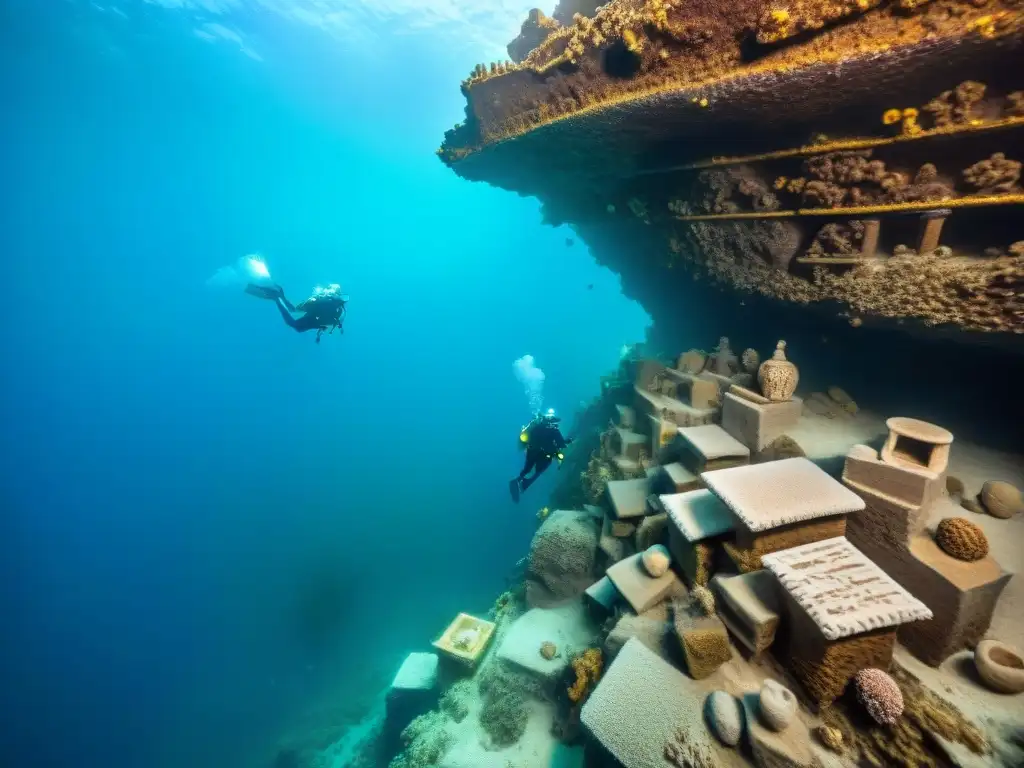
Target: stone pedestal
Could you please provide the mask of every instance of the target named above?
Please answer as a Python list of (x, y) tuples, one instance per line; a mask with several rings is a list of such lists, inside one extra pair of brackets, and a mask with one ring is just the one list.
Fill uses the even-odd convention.
[(903, 567), (895, 566), (890, 574), (902, 583), (901, 574), (907, 581), (903, 585), (929, 607), (934, 615), (932, 619), (902, 626), (899, 633), (900, 642), (919, 659), (932, 666), (939, 666), (946, 658), (960, 650), (973, 647), (983, 638), (991, 622), (998, 599), (1011, 577), (992, 557), (969, 563), (954, 559), (941, 550), (928, 533), (916, 537), (911, 543), (909, 553), (912, 557)]
[(642, 613), (672, 595), (681, 591), (681, 586), (677, 577), (671, 568), (659, 577), (654, 578), (649, 575), (642, 564), (640, 553), (616, 563), (608, 569), (607, 576), (618, 591), (637, 614)]
[[(928, 506), (916, 504), (876, 491), (861, 483), (850, 480), (850, 475), (860, 476), (856, 470), (852, 473), (845, 471), (843, 477), (844, 484), (864, 500), (866, 505), (863, 511), (847, 518), (846, 537), (861, 550), (875, 552), (886, 549), (891, 554), (885, 555), (880, 563), (885, 570), (887, 561), (900, 556), (899, 552), (906, 550), (913, 538), (924, 530), (929, 515)], [(847, 458), (847, 471), (853, 466)], [(877, 467), (869, 466), (872, 474)], [(927, 494), (921, 493), (920, 498), (927, 498)]]
[[(586, 608), (582, 602), (575, 602), (552, 609), (531, 609), (515, 620), (503, 633), (496, 651), (497, 661), (529, 679), (532, 687), (550, 700), (554, 700), (558, 694), (561, 681), (575, 649), (585, 648), (593, 642), (593, 635), (586, 617)], [(550, 658), (541, 653), (541, 648), (546, 642), (554, 645), (554, 655)]]
[(750, 651), (753, 657), (757, 658), (772, 645), (779, 625), (780, 597), (777, 583), (774, 576), (766, 570), (759, 570), (745, 574), (731, 576), (717, 575), (710, 581), (716, 600), (716, 609), (719, 617), (737, 640)]
[(861, 248), (861, 256), (864, 258), (874, 258), (876, 255), (880, 232), (880, 219), (863, 219), (864, 230)]
[(888, 668), (893, 656), (897, 634), (897, 627), (888, 627), (833, 640), (826, 639), (817, 625), (792, 598), (787, 592), (783, 591), (783, 620), (772, 652), (803, 686), (817, 707), (828, 706), (841, 696), (849, 682), (859, 670), (870, 667)]
[(391, 684), (386, 697), (386, 711), (385, 730), (389, 740), (396, 741), (400, 733), (413, 719), (435, 707), (438, 700), (438, 657), (432, 653), (412, 653), (406, 658)]
[(585, 602), (592, 614), (600, 618), (605, 617), (613, 611), (616, 604), (621, 598), (608, 576), (604, 576), (585, 591)]
[(917, 249), (918, 254), (924, 254), (931, 253), (940, 245), (941, 235), (945, 220), (951, 213), (951, 209), (939, 209), (923, 213), (920, 218), (919, 235)]
[(670, 455), (670, 446), (678, 430), (678, 426), (671, 420), (654, 416), (648, 416), (649, 432), (649, 455), (660, 464), (675, 461)]
[(678, 462), (659, 465), (650, 479), (650, 492), (657, 494), (669, 494), (680, 493), (700, 488), (701, 484), (700, 478), (695, 474), (691, 472)]
[(636, 424), (636, 416), (634, 411), (631, 407), (623, 405), (616, 405), (615, 407), (618, 418), (617, 425), (622, 428), (630, 430), (634, 429)]
[(712, 424), (678, 429), (671, 446), (672, 458), (678, 461), (695, 474), (742, 465), (749, 463), (750, 449), (720, 426)]
[(636, 407), (638, 412), (672, 421), (679, 426), (694, 426), (713, 423), (718, 412), (716, 408), (696, 408), (680, 401), (657, 393), (650, 392), (638, 386), (634, 388)]
[(659, 504), (667, 513), (668, 545), (674, 561), (688, 584), (706, 586), (714, 570), (715, 550), (724, 540), (732, 536), (732, 530), (736, 523), (735, 518), (727, 507), (707, 489), (702, 489), (678, 494), (663, 495), (659, 497)]
[(875, 450), (865, 445), (855, 445), (847, 455), (842, 478), (844, 483), (860, 496), (866, 491), (879, 498), (914, 507), (924, 507), (942, 495), (944, 480), (941, 475), (924, 468), (890, 464), (881, 460)]
[(799, 423), (803, 403), (799, 397), (786, 402), (758, 404), (728, 392), (724, 395), (722, 415), (722, 426), (733, 437), (753, 451), (759, 451)]
[(942, 475), (947, 468), (953, 436), (948, 430), (933, 424), (912, 418), (894, 417), (887, 420), (886, 424), (889, 429), (887, 439), (880, 453), (882, 461), (891, 465), (907, 467), (913, 469), (925, 469), (937, 475)]
[(648, 481), (646, 477), (641, 479), (611, 481), (607, 482), (607, 495), (612, 516), (615, 520), (630, 520), (644, 516), (647, 512)]
[(686, 583), (692, 586), (696, 585), (707, 586), (712, 572), (714, 541), (705, 541), (692, 543), (685, 540), (675, 529), (670, 526), (669, 531), (669, 548), (674, 561), (682, 574)]
[(604, 521), (600, 538), (597, 547), (604, 557), (603, 567), (607, 567), (636, 553), (632, 540), (632, 536), (636, 529), (636, 525), (630, 522), (615, 520), (606, 514)]
[(728, 632), (722, 621), (716, 616), (693, 617), (677, 611), (674, 617), (674, 627), (690, 676), (696, 680), (702, 680), (709, 676), (722, 665), (732, 659), (732, 654), (728, 639)]
[(903, 587), (877, 563), (843, 537), (793, 548), (763, 557), (765, 567), (773, 573), (781, 587), (783, 616), (772, 651), (803, 685), (818, 706), (828, 706), (840, 696), (855, 673), (869, 667), (887, 669), (893, 654), (898, 626), (930, 619), (932, 614), (927, 605)]
[(717, 408), (720, 403), (720, 388), (718, 383), (698, 376), (670, 369), (666, 369), (665, 375), (677, 383), (676, 394), (676, 399), (684, 402), (697, 409), (710, 409)]
[(618, 426), (612, 434), (612, 448), (618, 455), (638, 463), (648, 450), (647, 439), (644, 435)]

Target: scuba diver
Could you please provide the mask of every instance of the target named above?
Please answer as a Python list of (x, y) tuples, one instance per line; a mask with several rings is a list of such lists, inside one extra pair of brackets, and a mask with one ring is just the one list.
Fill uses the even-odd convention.
[[(348, 297), (342, 294), (338, 284), (332, 284), (325, 288), (317, 286), (311, 296), (295, 306), (285, 297), (283, 289), (278, 285), (260, 285), (250, 282), (245, 288), (246, 292), (259, 298), (273, 300), (286, 324), (297, 332), (316, 330), (316, 343), (319, 343), (324, 332), (331, 333), (336, 328), (343, 334), (342, 322), (345, 314)], [(296, 317), (297, 312), (303, 313)]]
[[(555, 416), (553, 408), (544, 413), (537, 412), (532, 421), (520, 432), (520, 446), (526, 450), (524, 466), (518, 477), (510, 481), (509, 488), (513, 501), (518, 503), (521, 493), (534, 483), (550, 465), (553, 459), (557, 459), (560, 465), (564, 458), (563, 450), (572, 442), (572, 438), (564, 438), (558, 425), (561, 419)], [(532, 469), (534, 475), (528, 476)]]

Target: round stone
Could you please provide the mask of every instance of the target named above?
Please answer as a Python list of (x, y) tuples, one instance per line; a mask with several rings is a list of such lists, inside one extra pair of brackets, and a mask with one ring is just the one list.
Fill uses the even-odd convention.
[(766, 726), (774, 731), (783, 731), (791, 724), (796, 715), (797, 705), (797, 700), (795, 696), (789, 689), (773, 680), (766, 680), (761, 689), (759, 699), (759, 709), (761, 718)]
[(660, 544), (655, 544), (645, 550), (641, 556), (641, 560), (646, 571), (652, 578), (658, 578), (665, 574), (669, 568), (670, 560), (669, 552), (665, 546)]
[(984, 683), (991, 689), (1001, 693), (1014, 694), (1024, 692), (1024, 657), (1018, 649), (995, 640), (983, 640), (976, 646), (974, 659), (978, 673)]
[(1010, 483), (999, 481), (988, 481), (983, 485), (979, 498), (982, 505), (987, 512), (994, 517), (1002, 519), (1009, 519), (1024, 509), (1024, 501), (1020, 490)]
[(718, 739), (727, 746), (736, 746), (739, 742), (742, 732), (744, 719), (741, 704), (736, 698), (724, 691), (718, 690), (713, 692), (707, 697), (705, 705), (705, 714), (709, 727)]

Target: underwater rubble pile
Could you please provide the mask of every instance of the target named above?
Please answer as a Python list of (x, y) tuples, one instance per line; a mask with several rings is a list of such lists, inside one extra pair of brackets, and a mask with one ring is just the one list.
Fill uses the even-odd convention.
[[(840, 387), (798, 398), (799, 370), (780, 341), (772, 354), (734, 353), (724, 337), (711, 354), (691, 349), (670, 363), (637, 358), (622, 367), (595, 410), (616, 415), (577, 476), (563, 482), (581, 489), (603, 482), (601, 497), (576, 509), (542, 509), (520, 584), (499, 597), (487, 619), (460, 613), (434, 644), (434, 654), (412, 654), (396, 677), (388, 702), (395, 768), (548, 765), (613, 766), (874, 766), (1022, 765), (1018, 728), (1024, 711), (1024, 672), (1018, 590), (989, 543), (1019, 533), (1024, 509), (1017, 485), (988, 480), (974, 499), (952, 470), (958, 449), (949, 430), (905, 416), (872, 421)], [(1024, 564), (1012, 545), (998, 549)], [(980, 505), (967, 519), (965, 499)], [(622, 386), (626, 369), (635, 375), (630, 386)], [(828, 399), (828, 409), (805, 407)]]
[(540, 199), (547, 223), (570, 225), (599, 261), (624, 275), (624, 285), (660, 323), (671, 309), (661, 299), (667, 283), (680, 292), (696, 278), (779, 305), (799, 307), (858, 326), (867, 324), (975, 344), (996, 343), (1020, 352), (1024, 324), (1024, 185), (1024, 10), (1018, 0), (897, 0), (681, 2), (674, 0), (615, 0), (601, 6), (560, 3), (551, 17), (533, 9), (509, 47), (510, 61), (477, 66), (461, 87), (466, 99), (466, 119), (446, 134), (438, 156), (459, 175)]

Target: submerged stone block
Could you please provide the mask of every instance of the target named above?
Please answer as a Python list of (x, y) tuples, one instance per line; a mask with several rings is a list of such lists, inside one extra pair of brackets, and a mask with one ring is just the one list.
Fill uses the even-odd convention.
[(941, 550), (929, 534), (925, 533), (914, 538), (909, 548), (911, 560), (902, 562), (892, 562), (887, 566), (896, 580), (906, 579), (905, 586), (927, 605), (934, 615), (930, 620), (904, 625), (899, 632), (900, 642), (919, 659), (932, 666), (938, 666), (951, 655), (965, 648), (972, 648), (985, 636), (995, 611), (998, 600), (1011, 577), (991, 556), (972, 562), (964, 562), (951, 557)]
[(661, 494), (679, 493), (700, 488), (701, 481), (698, 475), (692, 472), (678, 462), (659, 465), (650, 480), (650, 493)]
[(673, 453), (677, 460), (692, 472), (698, 474), (707, 471), (745, 464), (749, 462), (750, 452), (749, 448), (731, 435), (719, 425), (712, 424), (695, 427), (680, 428), (674, 440)]
[(432, 709), (437, 703), (439, 697), (438, 684), (438, 657), (433, 653), (412, 653), (407, 656), (393, 680), (386, 696), (386, 730), (389, 739), (395, 739), (412, 720)]
[(717, 617), (708, 616), (698, 617), (690, 616), (678, 610), (675, 619), (675, 630), (680, 643), (689, 673), (696, 680), (702, 680), (709, 676), (722, 665), (732, 659), (732, 653), (728, 638), (728, 632), (723, 622)]
[(866, 489), (876, 494), (910, 505), (921, 507), (926, 505), (941, 495), (944, 482), (942, 476), (923, 468), (894, 465), (882, 461), (875, 450), (865, 445), (856, 445), (849, 451), (844, 465), (843, 480), (852, 490)]
[(763, 569), (744, 574), (730, 576), (717, 574), (711, 581), (711, 588), (716, 598), (716, 606), (719, 617), (736, 638), (756, 657), (772, 646), (780, 622), (781, 598), (775, 576)]
[(788, 401), (765, 404), (756, 403), (726, 391), (723, 397), (722, 426), (727, 432), (752, 451), (759, 451), (797, 425), (802, 411), (802, 399), (795, 397)]
[[(629, 640), (618, 654), (581, 710), (580, 721), (589, 734), (624, 768), (646, 768), (665, 765), (666, 741), (688, 723), (700, 723), (703, 698), (684, 675), (635, 638)], [(710, 737), (703, 727), (686, 734), (689, 746), (705, 754), (710, 762)]]
[(647, 513), (648, 480), (644, 478), (636, 479), (612, 481), (607, 482), (607, 495), (614, 519), (630, 521), (643, 516)]
[(671, 569), (656, 578), (649, 576), (641, 561), (641, 554), (636, 554), (617, 563), (608, 569), (607, 575), (619, 592), (637, 613), (642, 613), (681, 589), (678, 578)]

